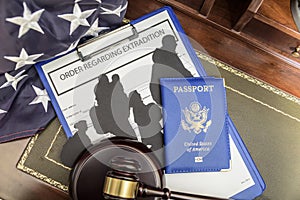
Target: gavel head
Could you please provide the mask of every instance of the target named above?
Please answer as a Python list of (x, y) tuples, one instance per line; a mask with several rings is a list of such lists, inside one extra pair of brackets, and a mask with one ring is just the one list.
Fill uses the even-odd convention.
[[(159, 188), (163, 188), (162, 168), (158, 160), (151, 151), (143, 144), (129, 139), (119, 138), (115, 137), (101, 142), (88, 148), (78, 161), (71, 172), (71, 179), (69, 187), (69, 193), (74, 200), (83, 200), (87, 199), (91, 200), (108, 199), (139, 199), (141, 198), (136, 196), (137, 190), (141, 183)], [(150, 197), (149, 199), (156, 199)]]
[(103, 195), (105, 199), (135, 199), (137, 198), (138, 190), (140, 184), (139, 179), (136, 174), (137, 173), (141, 170), (141, 167), (138, 161), (137, 161), (133, 159), (119, 156), (112, 159), (111, 164), (112, 171), (109, 171), (106, 176), (103, 189)]

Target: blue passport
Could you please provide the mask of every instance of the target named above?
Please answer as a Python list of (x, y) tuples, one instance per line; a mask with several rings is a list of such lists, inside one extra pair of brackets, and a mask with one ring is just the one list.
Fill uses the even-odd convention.
[(195, 78), (161, 78), (160, 80), (163, 111), (164, 131), (165, 158), (166, 166), (166, 173), (210, 172), (215, 171), (219, 171), (230, 168), (230, 152), (228, 131), (227, 122), (227, 105), (224, 81), (222, 78), (207, 77)]

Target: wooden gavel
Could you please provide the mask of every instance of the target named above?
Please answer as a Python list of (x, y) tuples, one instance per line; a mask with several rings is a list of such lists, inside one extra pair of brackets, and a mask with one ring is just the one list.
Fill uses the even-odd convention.
[(135, 175), (134, 171), (138, 170), (139, 166), (136, 161), (132, 160), (125, 159), (121, 157), (112, 160), (112, 166), (111, 166), (113, 170), (108, 172), (106, 176), (104, 185), (103, 190), (103, 196), (107, 199), (124, 199), (133, 200), (138, 198), (136, 197), (159, 197), (164, 200), (170, 199), (193, 200), (202, 200), (221, 199), (207, 196), (197, 195), (171, 191), (167, 188), (162, 189), (148, 186), (140, 181), (139, 178)]
[(146, 198), (149, 199), (163, 199), (202, 200), (221, 199), (212, 197), (171, 191), (165, 187), (163, 190), (163, 171), (161, 166), (151, 150), (142, 143), (129, 139), (116, 137), (101, 141), (97, 144), (90, 147), (84, 152), (76, 164), (71, 173), (70, 179), (69, 192), (73, 200), (83, 200), (87, 199), (94, 200), (98, 199), (131, 200)]

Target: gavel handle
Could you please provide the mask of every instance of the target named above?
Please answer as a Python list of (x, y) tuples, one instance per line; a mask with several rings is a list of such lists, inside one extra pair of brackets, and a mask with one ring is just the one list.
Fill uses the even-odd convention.
[(151, 196), (156, 197), (160, 197), (164, 200), (174, 199), (175, 200), (226, 200), (221, 198), (212, 197), (201, 195), (197, 195), (184, 193), (173, 191), (171, 191), (167, 188), (161, 189), (163, 190), (158, 190), (157, 188), (153, 188), (148, 186), (142, 185), (144, 186), (139, 187), (138, 192), (139, 195), (137, 196), (143, 197), (147, 197)]
[(189, 194), (178, 192), (172, 191), (170, 195), (170, 198), (168, 199), (181, 200), (220, 200), (220, 198), (211, 197), (207, 196), (199, 195)]

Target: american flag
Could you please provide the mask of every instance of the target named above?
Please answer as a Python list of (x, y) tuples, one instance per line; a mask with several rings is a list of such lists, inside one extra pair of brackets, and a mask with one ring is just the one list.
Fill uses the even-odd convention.
[(54, 57), (75, 48), (82, 39), (92, 36), (96, 36), (101, 33), (120, 26), (126, 11), (128, 2), (124, 0), (53, 0), (49, 1), (37, 0), (0, 0), (0, 143), (33, 135), (44, 129), (51, 120), (56, 116), (50, 100), (39, 78), (34, 66), (35, 63)]

